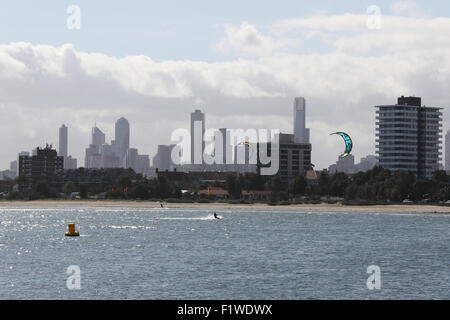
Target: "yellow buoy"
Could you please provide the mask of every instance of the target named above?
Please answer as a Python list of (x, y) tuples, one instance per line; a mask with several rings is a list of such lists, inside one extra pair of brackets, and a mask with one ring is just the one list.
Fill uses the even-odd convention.
[(75, 231), (75, 225), (76, 224), (72, 223), (68, 225), (68, 232), (65, 233), (65, 236), (79, 236), (79, 232)]

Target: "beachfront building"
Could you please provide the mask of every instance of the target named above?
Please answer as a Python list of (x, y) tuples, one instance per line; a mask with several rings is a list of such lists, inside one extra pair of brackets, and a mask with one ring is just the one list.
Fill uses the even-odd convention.
[(441, 158), (441, 144), (442, 108), (422, 106), (420, 97), (405, 97), (403, 96), (398, 98), (397, 104), (393, 105), (384, 105), (376, 106), (376, 144), (378, 160), (379, 165), (390, 170), (402, 170), (414, 172), (419, 178), (430, 178), (433, 172), (439, 169), (439, 165)]
[[(287, 134), (279, 133), (279, 168), (276, 176), (280, 179), (282, 183), (292, 183), (297, 176), (306, 174), (307, 171), (312, 169), (311, 158), (312, 145), (309, 143), (295, 143), (295, 134)], [(259, 148), (267, 148), (269, 157), (272, 152), (272, 143), (258, 143), (258, 154), (257, 171), (260, 175), (262, 167), (270, 167), (271, 164), (262, 165), (259, 160)]]
[(445, 136), (445, 170), (448, 172), (446, 173), (450, 173), (450, 130), (448, 130)]
[(57, 155), (57, 151), (47, 144), (45, 148), (36, 148), (36, 155), (28, 156), (30, 155), (25, 155), (19, 156), (19, 165), (18, 172), (19, 176), (24, 178), (22, 183), (20, 186), (21, 189), (31, 189), (37, 182), (46, 182), (49, 184), (54, 184), (57, 174), (61, 172), (64, 168), (64, 157)]

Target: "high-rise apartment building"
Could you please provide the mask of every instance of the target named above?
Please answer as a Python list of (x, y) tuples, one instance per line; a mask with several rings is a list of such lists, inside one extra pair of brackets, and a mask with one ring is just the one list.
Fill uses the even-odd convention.
[(138, 149), (134, 148), (130, 148), (128, 151), (126, 159), (126, 167), (129, 168), (133, 169), (136, 173), (137, 171), (137, 163), (138, 153)]
[(397, 104), (393, 105), (384, 105), (376, 106), (377, 110), (376, 123), (376, 150), (379, 165), (390, 170), (402, 170), (414, 172), (419, 178), (430, 178), (433, 172), (439, 169), (439, 165), (441, 158), (441, 144), (442, 108), (422, 106), (420, 97), (405, 97), (403, 96), (398, 98)]
[(445, 170), (448, 172), (450, 172), (450, 130), (448, 130), (445, 136)]
[(51, 145), (46, 145), (46, 148), (36, 148), (36, 155), (31, 156), (23, 155), (19, 155), (19, 167), (18, 172), (19, 176), (26, 178), (20, 187), (22, 189), (31, 189), (36, 183), (44, 181), (51, 185), (55, 182), (57, 173), (63, 170), (63, 164), (64, 158), (57, 155), (57, 151), (53, 149)]

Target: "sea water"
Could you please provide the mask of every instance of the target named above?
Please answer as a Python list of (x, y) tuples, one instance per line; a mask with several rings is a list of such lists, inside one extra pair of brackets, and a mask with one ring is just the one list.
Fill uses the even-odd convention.
[[(165, 209), (103, 208), (69, 207), (44, 209), (34, 208), (0, 208), (0, 299), (450, 299), (450, 215), (430, 214), (361, 213), (254, 210)], [(64, 237), (70, 222), (75, 222), (81, 237)], [(375, 280), (371, 271), (374, 265), (379, 271)], [(223, 222), (214, 218), (213, 211), (223, 217)], [(377, 286), (369, 285), (373, 280), (378, 282)]]

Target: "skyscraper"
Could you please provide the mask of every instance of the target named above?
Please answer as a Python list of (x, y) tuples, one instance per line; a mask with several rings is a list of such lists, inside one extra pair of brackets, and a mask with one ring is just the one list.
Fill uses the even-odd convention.
[(115, 126), (115, 142), (116, 146), (115, 150), (120, 160), (120, 167), (126, 167), (126, 157), (130, 144), (130, 128), (129, 121), (122, 117), (116, 121)]
[(59, 150), (58, 155), (62, 157), (63, 157), (63, 163), (64, 169), (76, 169), (77, 167), (77, 159), (73, 158), (72, 157), (68, 155), (68, 127), (63, 124), (60, 128), (59, 131)]
[(100, 164), (100, 168), (118, 168), (122, 167), (120, 160), (116, 153), (113, 149), (113, 146), (108, 144), (103, 144), (101, 148), (100, 157), (101, 161)]
[(91, 143), (87, 149), (86, 147), (85, 160), (85, 168), (102, 168), (102, 157), (101, 155), (102, 147), (105, 143), (105, 135), (97, 126), (93, 126), (91, 134)]
[(230, 133), (228, 129), (226, 128), (220, 128), (219, 131), (222, 137), (222, 142), (223, 144), (222, 149), (220, 153), (222, 156), (224, 168), (228, 164), (232, 164), (233, 160), (233, 147), (231, 144), (230, 137)]
[(150, 168), (150, 162), (149, 155), (143, 155), (138, 154), (137, 156), (136, 172), (138, 173), (147, 174)]
[(171, 145), (158, 145), (158, 151), (156, 155), (154, 156), (153, 161), (153, 168), (157, 169), (160, 171), (170, 171), (174, 169), (175, 165), (171, 158), (172, 149), (177, 145), (173, 144)]
[(408, 170), (413, 172), (420, 178), (430, 178), (433, 172), (439, 169), (441, 149), (441, 136), (442, 108), (421, 106), (421, 97), (405, 97), (403, 96), (398, 98), (397, 105), (386, 105), (376, 106), (377, 110), (376, 135), (376, 145), (379, 165), (390, 170)]
[(205, 146), (204, 138), (205, 128), (205, 114), (200, 111), (202, 110), (194, 110), (196, 111), (191, 113), (190, 131), (191, 137), (191, 164), (197, 164), (199, 165), (203, 164), (203, 154)]
[(60, 156), (67, 157), (68, 155), (68, 128), (64, 124), (60, 127), (59, 132), (59, 150), (58, 155)]
[(298, 97), (294, 99), (294, 139), (295, 143), (309, 143), (309, 128), (306, 128), (306, 102), (304, 97)]
[(450, 170), (450, 130), (448, 130), (445, 136), (445, 170), (449, 172)]
[(136, 173), (137, 171), (137, 163), (138, 153), (138, 149), (134, 148), (130, 148), (127, 154), (126, 160), (126, 167), (128, 168), (132, 168)]
[(98, 150), (105, 142), (105, 134), (96, 126), (95, 125), (92, 129), (91, 138), (91, 144), (92, 144), (98, 147)]

